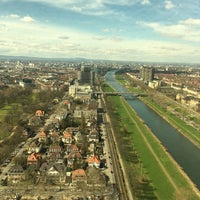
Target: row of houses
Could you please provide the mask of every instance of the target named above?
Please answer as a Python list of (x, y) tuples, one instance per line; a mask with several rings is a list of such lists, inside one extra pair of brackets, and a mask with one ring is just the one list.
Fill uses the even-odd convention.
[[(73, 118), (79, 119), (84, 116), (86, 129), (88, 130), (83, 134), (80, 129), (80, 127), (68, 127), (64, 130), (61, 131), (57, 129), (49, 130), (43, 130), (37, 134), (37, 137), (28, 145), (24, 151), (26, 155), (26, 165), (27, 166), (23, 167), (18, 164), (14, 165), (8, 172), (8, 180), (13, 183), (19, 182), (27, 179), (28, 175), (28, 169), (33, 168), (36, 173), (34, 179), (40, 182), (50, 183), (50, 182), (55, 184), (60, 183), (69, 183), (74, 184), (80, 181), (82, 181), (86, 183), (90, 183), (94, 176), (87, 176), (92, 172), (91, 167), (95, 169), (96, 176), (106, 177), (100, 170), (101, 161), (100, 159), (101, 155), (96, 151), (96, 147), (100, 146), (100, 133), (98, 129), (96, 118), (97, 109), (95, 106), (91, 106), (91, 104), (94, 104), (94, 100), (86, 102), (87, 106), (92, 108), (87, 111), (84, 105), (85, 112), (81, 108), (79, 104), (74, 110), (73, 113), (74, 114)], [(44, 116), (44, 112), (37, 110), (35, 114), (39, 118)], [(77, 110), (81, 111), (81, 115), (77, 115)], [(104, 180), (104, 178), (98, 178), (95, 180)]]

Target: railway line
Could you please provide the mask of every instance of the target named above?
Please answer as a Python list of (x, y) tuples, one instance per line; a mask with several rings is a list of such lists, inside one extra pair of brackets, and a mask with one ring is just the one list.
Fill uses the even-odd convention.
[[(118, 192), (119, 200), (131, 200), (133, 199), (130, 191), (127, 187), (127, 181), (125, 181), (125, 178), (124, 173), (122, 168), (123, 166), (123, 164), (121, 160), (120, 155), (117, 148), (117, 144), (115, 140), (114, 132), (112, 128), (112, 124), (108, 115), (107, 112), (104, 114), (103, 119), (104, 121), (107, 134), (107, 139), (109, 144), (110, 150), (111, 160), (112, 158), (113, 171), (115, 179), (116, 185), (112, 186), (115, 187), (117, 187)], [(103, 107), (105, 110), (106, 111), (106, 105), (104, 99), (103, 100)]]

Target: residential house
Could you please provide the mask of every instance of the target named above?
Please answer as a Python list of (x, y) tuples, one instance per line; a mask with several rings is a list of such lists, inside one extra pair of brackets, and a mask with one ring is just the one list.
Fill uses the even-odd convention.
[(66, 146), (67, 152), (70, 153), (74, 153), (79, 152), (79, 148), (74, 144)]
[(15, 165), (11, 167), (8, 171), (7, 176), (8, 174), (7, 178), (8, 176), (8, 181), (11, 181), (13, 183), (17, 183), (21, 181), (25, 180), (25, 174), (24, 170), (21, 165)]
[(29, 145), (28, 150), (28, 154), (30, 154), (34, 152), (37, 153), (39, 153), (42, 147), (42, 144), (38, 141), (34, 141)]
[(88, 137), (88, 142), (97, 142), (95, 143), (99, 142), (99, 134), (97, 130), (96, 129), (92, 129), (89, 134)]
[(87, 178), (85, 170), (81, 169), (77, 169), (77, 170), (72, 171), (72, 184), (74, 184), (78, 182), (83, 182), (87, 183)]
[(100, 159), (96, 156), (94, 155), (92, 156), (87, 159), (88, 165), (89, 166), (99, 168), (100, 166)]
[(51, 132), (51, 137), (50, 137), (53, 143), (58, 142), (60, 140), (60, 136), (59, 132), (53, 132), (52, 134)]
[(35, 115), (39, 117), (45, 116), (44, 115), (44, 111), (40, 110), (36, 110)]
[(30, 154), (27, 158), (27, 165), (33, 165), (38, 166), (38, 162), (40, 158), (41, 160), (42, 155), (41, 157), (41, 154), (35, 153)]
[(95, 151), (95, 148), (96, 146), (94, 142), (91, 142), (89, 145), (88, 149), (91, 154), (93, 155)]
[(78, 132), (79, 132), (79, 127), (68, 127), (64, 130), (67, 132), (72, 132), (70, 133), (74, 134)]
[(48, 156), (49, 160), (57, 160), (62, 159), (63, 155), (62, 157), (62, 147), (58, 144), (53, 144), (51, 145), (50, 146), (48, 152)]
[(62, 163), (53, 163), (55, 162), (49, 163), (46, 162), (42, 164), (39, 171), (40, 171), (41, 181), (45, 182), (47, 181), (51, 181), (55, 183), (58, 183), (65, 182), (66, 178), (66, 168), (64, 164)]
[(74, 152), (70, 153), (64, 157), (67, 159), (67, 163), (68, 167), (73, 167), (74, 161), (81, 162), (82, 161), (82, 157), (80, 153), (78, 152)]
[(79, 131), (75, 133), (74, 137), (73, 137), (76, 142), (81, 142), (83, 138), (83, 136), (80, 131)]
[(71, 104), (69, 100), (67, 100), (63, 103), (64, 105), (65, 106), (66, 106), (68, 110), (70, 110)]
[(73, 137), (71, 132), (64, 132), (63, 137), (62, 135), (62, 139), (63, 143), (67, 144), (71, 144), (73, 140)]
[(38, 126), (41, 125), (42, 121), (38, 116), (34, 116), (30, 118), (29, 117), (29, 121), (28, 125)]
[(45, 142), (47, 140), (47, 136), (45, 132), (43, 131), (39, 133), (39, 142)]

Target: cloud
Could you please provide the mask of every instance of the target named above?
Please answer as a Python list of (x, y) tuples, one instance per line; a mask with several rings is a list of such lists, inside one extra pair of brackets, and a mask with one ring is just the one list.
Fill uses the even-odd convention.
[(30, 23), (35, 21), (32, 17), (28, 16), (23, 16), (25, 17), (21, 18), (21, 21), (25, 22)]
[(146, 26), (151, 28), (156, 32), (160, 33), (162, 35), (167, 37), (174, 38), (181, 40), (189, 41), (194, 42), (200, 42), (200, 29), (197, 28), (197, 26), (200, 27), (200, 21), (199, 19), (195, 19), (189, 18), (184, 21), (180, 21), (176, 24), (172, 25), (165, 25), (155, 22), (140, 22), (141, 25)]
[(142, 5), (146, 5), (150, 4), (150, 1), (148, 0), (142, 0), (141, 3)]
[(67, 40), (71, 37), (65, 36), (60, 36), (58, 38), (63, 40)]
[(123, 29), (109, 28), (106, 28), (102, 29), (102, 32), (107, 33), (120, 33), (126, 31)]
[(114, 37), (111, 39), (115, 42), (123, 42), (125, 40), (123, 38), (119, 37)]
[[(27, 2), (34, 2), (44, 4), (46, 4), (52, 7), (55, 7), (67, 10), (70, 10), (79, 13), (89, 15), (103, 16), (112, 14), (114, 15), (119, 13), (115, 10), (112, 10), (112, 6), (128, 6), (133, 5), (137, 2), (142, 1), (140, 0), (55, 0), (57, 1), (49, 0), (22, 0), (20, 1)], [(6, 2), (13, 1), (11, 0), (3, 0)], [(149, 0), (142, 0), (147, 2)]]
[(20, 17), (19, 15), (15, 14), (10, 14), (9, 17), (11, 18), (15, 18), (16, 19)]
[(169, 10), (175, 7), (173, 3), (172, 2), (167, 0), (168, 1), (163, 2), (165, 3), (165, 9)]
[(4, 23), (0, 23), (0, 32), (3, 31), (9, 30), (8, 29), (8, 28), (6, 24)]
[[(7, 52), (11, 55), (19, 55), (32, 56), (49, 57), (53, 58), (58, 57), (64, 58), (69, 57), (82, 57), (94, 59), (126, 60), (151, 61), (182, 61), (184, 62), (190, 60), (193, 62), (200, 62), (199, 53), (199, 47), (190, 45), (176, 43), (176, 40), (172, 42), (168, 42), (144, 39), (123, 38), (116, 32), (110, 34), (106, 37), (104, 32), (96, 34), (94, 33), (87, 33), (80, 30), (79, 31), (71, 29), (67, 27), (54, 26), (51, 24), (41, 24), (39, 20), (34, 23), (25, 23), (22, 21), (20, 16), (18, 20), (0, 18), (0, 27), (4, 27), (1, 30), (0, 52)], [(181, 27), (188, 27), (194, 31), (193, 26), (186, 25), (187, 23), (192, 24), (198, 24), (196, 20), (190, 19), (178, 23), (179, 27), (174, 24), (173, 31), (178, 28), (182, 36)], [(143, 26), (151, 27), (154, 30), (159, 31), (164, 28), (163, 34), (167, 32), (168, 27), (157, 23), (143, 23)]]
[(200, 19), (195, 19), (189, 18), (184, 21), (179, 22), (186, 25), (195, 26), (200, 26)]
[(106, 40), (108, 39), (105, 37), (100, 36), (96, 36), (92, 38), (99, 41)]
[(0, 17), (6, 20), (18, 20), (19, 19), (24, 22), (30, 23), (31, 22), (36, 22), (34, 21), (36, 20), (31, 17), (27, 15), (28, 16), (23, 16), (23, 17), (16, 14), (9, 14), (11, 15), (2, 16)]

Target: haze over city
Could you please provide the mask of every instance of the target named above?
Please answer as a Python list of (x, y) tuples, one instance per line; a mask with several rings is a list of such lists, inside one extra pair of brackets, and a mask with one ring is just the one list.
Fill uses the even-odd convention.
[(200, 0), (191, 1), (187, 0), (180, 1), (176, 0), (169, 1), (145, 0), (80, 0), (76, 1), (70, 0), (59, 0), (55, 1), (49, 0), (2, 0), (0, 3), (0, 55), (44, 57), (51, 58), (73, 58), (77, 57), (93, 59), (101, 59), (130, 61), (173, 62), (200, 63), (200, 52), (199, 48), (200, 40)]

